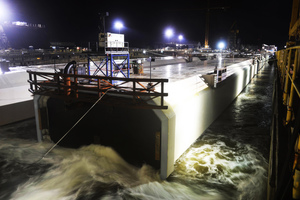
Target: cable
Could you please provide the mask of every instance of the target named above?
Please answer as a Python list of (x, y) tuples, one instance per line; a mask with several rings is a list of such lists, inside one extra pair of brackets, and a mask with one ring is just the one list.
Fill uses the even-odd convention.
[(91, 111), (94, 107), (102, 98), (108, 91), (109, 89), (100, 97), (99, 98), (85, 113), (82, 117), (78, 120), (77, 121), (62, 137), (48, 150), (38, 162), (43, 159), (58, 145), (70, 132), (87, 114)]

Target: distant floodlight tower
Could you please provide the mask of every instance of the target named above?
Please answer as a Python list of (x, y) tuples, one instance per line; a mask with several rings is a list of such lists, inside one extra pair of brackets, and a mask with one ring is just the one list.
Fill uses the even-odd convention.
[(116, 22), (115, 23), (115, 29), (116, 27), (119, 31), (119, 35), (120, 33), (120, 29), (123, 28), (123, 23), (119, 21), (118, 21)]
[(182, 47), (181, 42), (183, 39), (183, 35), (179, 34), (181, 35), (178, 36), (179, 44), (175, 45), (178, 46), (178, 49), (181, 49), (181, 45)]
[(168, 42), (170, 42), (171, 38), (173, 37), (174, 33), (173, 29), (169, 28), (165, 30), (165, 37), (166, 37)]
[(183, 35), (179, 35), (178, 38), (180, 42), (183, 40)]
[(180, 34), (178, 37), (179, 43), (181, 47), (181, 42), (183, 39), (183, 35)]
[(174, 31), (173, 33), (173, 29), (169, 28), (165, 31), (165, 35), (169, 40), (172, 36), (173, 38)]
[(221, 68), (222, 64), (222, 51), (225, 47), (225, 43), (222, 41), (221, 40), (218, 44), (218, 48), (220, 49), (221, 54), (219, 62), (219, 65)]
[(225, 43), (221, 41), (221, 42), (218, 43), (218, 48), (222, 51), (224, 49), (225, 45)]

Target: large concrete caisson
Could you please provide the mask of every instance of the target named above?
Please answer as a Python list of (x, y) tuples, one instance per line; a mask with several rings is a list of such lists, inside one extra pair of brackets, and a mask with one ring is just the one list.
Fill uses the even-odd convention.
[(167, 178), (174, 169), (174, 163), (184, 152), (209, 126), (225, 109), (238, 95), (251, 80), (251, 79), (257, 72), (262, 63), (260, 65), (256, 63), (254, 65), (252, 60), (248, 60), (228, 67), (237, 67), (238, 70), (233, 74), (223, 81), (217, 84), (217, 88), (213, 89), (205, 85), (199, 75), (173, 83), (169, 83), (166, 89), (170, 95), (165, 100), (170, 109), (166, 110), (156, 110), (155, 112), (161, 121), (161, 178)]
[[(97, 104), (59, 144), (63, 146), (75, 148), (93, 143), (112, 147), (127, 161), (135, 165), (140, 166), (146, 163), (152, 166), (156, 169), (160, 169), (160, 154), (159, 143), (161, 127), (160, 119), (155, 114), (153, 110), (147, 109), (140, 109), (115, 106), (109, 106), (101, 104)], [(77, 122), (92, 105), (92, 103), (82, 102), (73, 102), (70, 104), (66, 104), (63, 99), (49, 98), (47, 102), (47, 108), (49, 127), (49, 131), (51, 139), (56, 142)]]
[[(227, 67), (227, 69), (235, 69), (233, 74), (229, 76), (223, 81), (218, 83), (216, 88), (210, 89), (202, 79), (200, 73), (188, 78), (168, 83), (165, 88), (168, 95), (163, 104), (168, 105), (168, 109), (163, 110), (155, 109), (140, 109), (124, 106), (100, 104), (97, 104), (86, 117), (82, 119), (74, 129), (61, 141), (60, 145), (71, 147), (77, 147), (94, 143), (110, 146), (116, 150), (125, 160), (136, 165), (148, 164), (159, 170), (162, 179), (167, 178), (174, 169), (174, 163), (184, 152), (209, 126), (237, 96), (249, 82), (256, 73), (259, 66), (251, 60), (246, 61), (232, 65)], [(72, 101), (68, 102), (58, 98), (35, 95), (35, 109), (37, 121), (38, 138), (41, 140), (45, 137), (49, 136), (55, 142), (59, 140), (94, 103)], [(153, 100), (158, 105), (161, 99), (157, 98)]]

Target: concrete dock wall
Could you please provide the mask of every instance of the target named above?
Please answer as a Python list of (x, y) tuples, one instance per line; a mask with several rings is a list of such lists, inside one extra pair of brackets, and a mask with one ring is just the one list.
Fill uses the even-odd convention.
[(16, 103), (0, 106), (0, 126), (11, 123), (34, 117), (34, 105), (33, 100), (26, 100), (28, 101), (24, 101)]
[(10, 73), (4, 74), (0, 74), (0, 126), (11, 123), (34, 117), (34, 107), (33, 98), (31, 94), (28, 90), (29, 86), (27, 82), (28, 78), (28, 74), (24, 71), (25, 72)]
[(168, 98), (165, 98), (165, 103), (169, 106), (169, 110), (159, 110), (155, 112), (161, 120), (162, 133), (161, 150), (161, 178), (167, 178), (174, 169), (174, 164), (176, 161), (187, 149), (209, 126), (231, 103), (251, 80), (257, 72), (258, 65), (253, 65), (252, 59), (238, 64), (240, 68), (232, 75), (217, 85), (217, 88), (213, 89), (206, 86), (204, 82), (200, 79), (200, 75), (196, 75), (191, 78), (183, 80), (178, 83), (171, 83), (167, 86), (170, 90), (166, 89), (169, 94)]
[(27, 72), (25, 71), (20, 72), (12, 73), (0, 74), (0, 89), (4, 88), (8, 88), (21, 86), (24, 85), (28, 85), (28, 81), (27, 83), (28, 77), (29, 77)]

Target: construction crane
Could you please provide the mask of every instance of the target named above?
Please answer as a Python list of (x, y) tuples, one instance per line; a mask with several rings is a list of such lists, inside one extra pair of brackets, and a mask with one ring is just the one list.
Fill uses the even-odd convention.
[(239, 32), (239, 30), (237, 26), (237, 21), (234, 21), (231, 27), (230, 26), (229, 39), (229, 46), (230, 48), (234, 48), (234, 50), (237, 46), (237, 35)]
[(208, 0), (207, 3), (206, 19), (205, 32), (205, 48), (209, 48), (209, 25), (210, 19), (209, 21), (210, 15), (210, 10), (215, 10), (220, 9), (224, 10), (230, 7), (210, 7), (210, 0)]
[(211, 3), (209, 2), (212, 0), (207, 0), (207, 7), (201, 8), (197, 8), (179, 9), (172, 9), (168, 11), (176, 11), (176, 12), (180, 11), (180, 12), (184, 11), (188, 12), (193, 11), (206, 11), (206, 15), (205, 32), (205, 48), (209, 48), (209, 26), (210, 20), (211, 10), (224, 10), (230, 8), (229, 6), (223, 6), (211, 7)]

